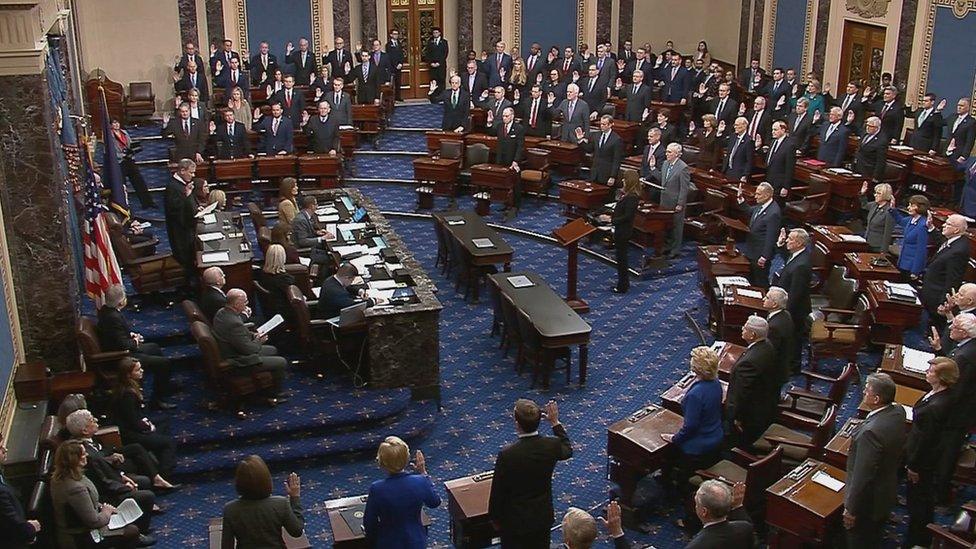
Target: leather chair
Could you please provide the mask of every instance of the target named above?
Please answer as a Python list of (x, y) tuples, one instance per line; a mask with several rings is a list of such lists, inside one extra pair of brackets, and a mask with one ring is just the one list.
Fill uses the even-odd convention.
[(129, 351), (102, 351), (97, 335), (96, 324), (92, 318), (85, 316), (80, 316), (76, 328), (76, 335), (86, 366), (95, 372), (100, 385), (105, 389), (110, 390), (114, 388), (118, 375), (118, 365), (122, 359), (130, 356)]
[(549, 151), (545, 149), (533, 148), (529, 148), (525, 150), (525, 161), (520, 173), (523, 192), (531, 192), (539, 195), (546, 194), (551, 185), (551, 180), (549, 158)]
[[(293, 331), (298, 341), (300, 348), (310, 364), (322, 364), (326, 362), (336, 362), (339, 356), (339, 350), (330, 325), (325, 319), (312, 319), (308, 303), (316, 303), (307, 300), (300, 289), (293, 285), (286, 290), (294, 321)], [(328, 361), (322, 359), (328, 357)]]
[(155, 255), (156, 246), (159, 242), (158, 238), (154, 237), (138, 242), (133, 242), (131, 238), (125, 234), (124, 228), (122, 224), (115, 213), (111, 212), (105, 217), (106, 225), (110, 233), (110, 237), (114, 244), (116, 238), (123, 238), (127, 240), (131, 248), (137, 257), (143, 257)]
[(475, 143), (465, 148), (465, 159), (464, 166), (460, 173), (464, 176), (470, 179), (471, 174), (470, 169), (474, 165), (487, 163), (489, 160), (489, 154), (490, 152), (488, 146), (482, 143)]
[(822, 223), (826, 219), (831, 191), (829, 181), (826, 177), (816, 174), (812, 174), (810, 184), (804, 187), (792, 187), (791, 193), (805, 192), (800, 199), (786, 202), (785, 207), (785, 214), (787, 218), (800, 225), (808, 223)]
[(723, 240), (726, 230), (725, 226), (718, 216), (724, 213), (725, 209), (726, 197), (722, 192), (712, 189), (704, 188), (702, 210), (698, 215), (686, 217), (685, 222), (685, 227), (688, 232), (688, 237), (706, 243), (715, 243)]
[(201, 322), (205, 324), (209, 327), (211, 322), (199, 306), (196, 301), (187, 299), (182, 302), (182, 306), (184, 313), (188, 320), (188, 324), (192, 326), (193, 322)]
[(930, 546), (933, 549), (972, 549), (976, 544), (976, 503), (970, 502), (962, 504), (962, 508), (954, 523), (948, 527), (933, 523), (929, 524), (927, 528), (932, 535), (932, 542)]
[(119, 232), (110, 232), (110, 238), (121, 268), (129, 278), (136, 293), (142, 295), (181, 287), (186, 284), (184, 267), (178, 263), (171, 253), (147, 255), (140, 255), (136, 248), (131, 245), (126, 237)]
[(200, 349), (209, 388), (217, 395), (218, 402), (225, 407), (233, 408), (239, 418), (244, 418), (243, 403), (244, 398), (264, 390), (271, 390), (275, 384), (271, 372), (263, 372), (253, 373), (248, 370), (238, 370), (231, 363), (221, 357), (218, 345), (208, 325), (203, 322), (196, 321), (191, 324), (191, 332)]
[(129, 85), (129, 94), (125, 99), (124, 109), (126, 122), (128, 124), (133, 122), (137, 119), (145, 121), (152, 117), (155, 112), (155, 96), (153, 92), (151, 82), (131, 82)]
[(460, 140), (442, 139), (439, 144), (438, 156), (442, 159), (463, 160), (464, 156), (464, 142)]
[(777, 446), (783, 447), (784, 461), (789, 468), (802, 463), (806, 458), (821, 459), (824, 448), (834, 434), (836, 423), (838, 406), (830, 405), (819, 420), (786, 411), (781, 411), (776, 421), (770, 425), (760, 438), (754, 445), (755, 449), (761, 454), (767, 454)]
[(435, 234), (438, 246), (435, 261), (435, 267), (441, 266), (441, 274), (443, 275), (450, 271), (451, 267), (450, 257), (450, 253), (448, 249), (446, 230), (441, 221), (435, 218), (434, 223)]
[(754, 456), (738, 448), (732, 448), (731, 453), (731, 460), (722, 460), (707, 469), (696, 471), (696, 475), (691, 478), (690, 483), (697, 488), (705, 479), (715, 479), (734, 484), (741, 482), (745, 484), (744, 506), (754, 520), (761, 520), (764, 514), (766, 489), (782, 477), (782, 460), (784, 451), (782, 446), (777, 446), (770, 453), (763, 457)]
[(517, 328), (524, 347), (523, 357), (532, 364), (532, 380), (530, 389), (534, 389), (537, 381), (541, 379), (544, 389), (549, 387), (551, 373), (555, 366), (555, 361), (559, 359), (563, 364), (558, 368), (565, 370), (568, 385), (571, 375), (571, 353), (569, 347), (549, 348), (542, 346), (541, 335), (526, 314), (522, 311), (517, 311)]
[(842, 266), (834, 266), (830, 271), (821, 289), (821, 293), (811, 295), (811, 305), (812, 311), (819, 312), (826, 320), (835, 320), (841, 315), (848, 315), (852, 312), (851, 308), (857, 296), (857, 281), (847, 277), (847, 268)]
[[(857, 370), (856, 364), (848, 363), (837, 378), (806, 370), (800, 372), (806, 379), (805, 388), (791, 387), (787, 390), (787, 394), (779, 405), (779, 409), (814, 419), (820, 418), (828, 407), (832, 406), (841, 407), (846, 396), (848, 388)], [(811, 385), (814, 380), (828, 384), (827, 394), (811, 391)]]
[(831, 321), (822, 318), (814, 320), (811, 326), (809, 341), (809, 364), (812, 370), (816, 371), (820, 358), (838, 357), (846, 359), (850, 363), (856, 363), (857, 353), (864, 347), (868, 340), (870, 332), (871, 321), (868, 301), (866, 296), (862, 295), (858, 300), (850, 314), (844, 315), (837, 321)]
[[(267, 253), (267, 249), (271, 244), (271, 230), (266, 225), (256, 231), (258, 244), (261, 251), (263, 255)], [(280, 224), (282, 221), (279, 221)]]

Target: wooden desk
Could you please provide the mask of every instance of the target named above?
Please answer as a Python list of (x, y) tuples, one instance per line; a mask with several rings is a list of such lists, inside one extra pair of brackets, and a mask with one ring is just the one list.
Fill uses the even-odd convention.
[[(688, 390), (696, 380), (697, 376), (691, 372), (687, 372), (681, 379), (665, 391), (661, 396), (662, 402), (664, 407), (679, 415), (682, 415), (682, 404)], [(723, 393), (722, 401), (724, 406), (726, 400), (729, 383), (720, 379)]]
[(742, 339), (741, 328), (749, 317), (755, 313), (764, 316), (765, 310), (762, 305), (763, 297), (745, 296), (743, 290), (757, 292), (764, 296), (766, 291), (762, 288), (752, 286), (746, 287), (739, 287), (734, 286), (729, 287), (730, 293), (717, 300), (718, 305), (717, 320), (718, 335), (719, 339), (743, 345), (748, 344)]
[[(516, 308), (524, 313), (539, 333), (543, 347), (554, 349), (569, 347), (575, 345), (579, 345), (579, 385), (586, 384), (588, 345), (592, 329), (548, 284), (540, 275), (530, 272), (516, 272), (490, 275), (501, 292), (513, 302)], [(507, 278), (521, 275), (528, 278), (534, 285), (530, 287), (514, 288)]]
[(582, 150), (578, 145), (555, 140), (549, 140), (539, 143), (539, 148), (550, 151), (549, 159), (555, 170), (560, 174), (572, 177), (577, 177), (579, 173), (579, 168), (583, 160), (584, 155)]
[(865, 240), (851, 240), (844, 237), (855, 236), (851, 230), (845, 226), (833, 225), (811, 225), (811, 235), (815, 243), (820, 243), (828, 251), (827, 255), (831, 263), (841, 263), (844, 253), (853, 252), (857, 253), (871, 251)]
[[(358, 507), (364, 507), (368, 499), (366, 495), (340, 498), (325, 501), (324, 505), (327, 512), (333, 537), (333, 547), (339, 549), (366, 549), (370, 547), (367, 543), (363, 532), (353, 532), (340, 513)], [(425, 509), (421, 509), (421, 523), (428, 528), (432, 522)]]
[(853, 418), (849, 418), (828, 443), (825, 447), (825, 461), (831, 465), (842, 470), (846, 470), (846, 462), (848, 457), (854, 429), (864, 420)]
[(860, 190), (866, 178), (859, 174), (839, 174), (828, 168), (820, 170), (818, 174), (828, 180), (830, 187), (829, 209), (838, 215), (855, 215), (859, 217), (861, 212), (860, 199)]
[[(222, 518), (211, 518), (209, 522), (208, 531), (208, 543), (209, 549), (222, 549)], [(282, 540), (286, 549), (309, 549), (312, 547), (305, 533), (298, 537), (293, 537), (287, 533), (283, 528), (282, 530)]]
[[(196, 239), (197, 250), (196, 255), (196, 265), (201, 275), (208, 268), (214, 266), (220, 267), (225, 275), (228, 287), (244, 289), (249, 295), (253, 295), (253, 283), (252, 266), (253, 254), (250, 243), (243, 228), (243, 221), (240, 213), (228, 212), (213, 212), (217, 222), (210, 224), (205, 224), (202, 218), (197, 220), (196, 231), (197, 236), (206, 233), (222, 233), (222, 239), (205, 242)], [(203, 263), (203, 254), (213, 252), (226, 252), (229, 260)]]
[(944, 204), (953, 204), (954, 186), (963, 176), (962, 172), (957, 171), (954, 165), (944, 158), (931, 156), (924, 154), (916, 154), (912, 166), (912, 174), (926, 181), (925, 190), (940, 202)]
[(450, 518), (450, 535), (453, 545), (460, 549), (470, 549), (488, 547), (494, 544), (499, 535), (488, 516), (488, 508), (493, 471), (478, 474), (448, 481), (444, 483), (448, 497), (448, 510)]
[(483, 133), (470, 133), (464, 135), (465, 148), (475, 144), (482, 144), (488, 147), (490, 157), (493, 157), (497, 149), (498, 138), (496, 136)]
[(726, 246), (714, 245), (707, 246), (699, 246), (696, 251), (696, 259), (698, 267), (698, 276), (700, 288), (709, 303), (709, 324), (717, 333), (719, 329), (718, 322), (720, 311), (719, 297), (716, 293), (716, 276), (739, 276), (748, 277), (749, 271), (749, 261), (743, 254), (736, 252), (737, 255), (729, 255)]
[[(928, 391), (928, 389), (923, 390), (900, 384), (896, 384), (896, 388), (895, 403), (911, 409)], [(863, 403), (858, 408), (857, 413), (857, 417), (864, 418), (870, 410), (863, 404)], [(913, 422), (906, 416), (906, 424), (910, 425)]]
[(645, 476), (663, 467), (669, 458), (669, 444), (661, 438), (662, 434), (676, 434), (680, 429), (684, 421), (680, 415), (657, 405), (650, 404), (629, 416), (610, 425), (607, 434), (607, 466), (610, 480), (619, 485), (621, 490), (620, 502), (630, 519), (633, 514), (633, 495), (639, 480)]
[(882, 355), (882, 361), (877, 371), (889, 374), (897, 384), (902, 385), (925, 392), (928, 392), (931, 388), (925, 378), (925, 374), (908, 370), (904, 366), (902, 353), (903, 345), (888, 344)]
[(872, 321), (871, 330), (871, 341), (878, 343), (891, 343), (898, 344), (902, 343), (904, 331), (915, 327), (920, 324), (922, 309), (921, 301), (910, 302), (899, 299), (893, 299), (882, 281), (867, 281), (866, 286), (866, 292)]
[[(473, 211), (461, 210), (433, 213), (434, 221), (439, 223), (447, 235), (458, 243), (462, 251), (473, 266), (480, 267), (491, 265), (502, 265), (505, 272), (510, 271), (513, 254), (513, 250), (495, 230), (488, 226), (484, 219)], [(481, 248), (474, 245), (474, 239), (487, 239), (491, 241), (493, 247)], [(474, 302), (478, 301), (479, 284), (473, 281)]]
[(384, 124), (383, 112), (380, 105), (370, 104), (352, 104), (352, 123), (362, 132), (369, 135), (374, 136), (378, 135)]
[(593, 210), (599, 209), (609, 201), (610, 187), (597, 183), (575, 179), (559, 182), (559, 201), (565, 205), (564, 215), (571, 218), (580, 217)]
[(718, 351), (719, 359), (719, 364), (718, 368), (720, 380), (730, 381), (733, 366), (745, 350), (745, 346), (732, 343), (726, 341), (722, 343), (721, 347)]
[(427, 131), (425, 134), (427, 150), (429, 155), (434, 156), (438, 155), (440, 153), (441, 141), (455, 141), (463, 143), (465, 135), (466, 134), (447, 131)]
[(414, 179), (422, 183), (428, 182), (433, 183), (433, 194), (440, 196), (456, 196), (456, 185), (460, 171), (461, 163), (459, 159), (421, 157), (413, 160)]
[(491, 202), (498, 202), (510, 206), (514, 206), (514, 192), (516, 181), (520, 175), (508, 166), (504, 166), (493, 164), (478, 164), (471, 167), (471, 185), (489, 192)]
[(634, 223), (634, 234), (630, 240), (645, 250), (652, 246), (657, 254), (663, 253), (665, 240), (673, 225), (675, 210), (662, 210), (652, 203), (642, 202), (636, 213)]
[(892, 264), (885, 266), (877, 266), (871, 265), (872, 261), (878, 258), (888, 258), (884, 253), (854, 252), (848, 252), (843, 255), (844, 264), (847, 266), (851, 278), (858, 280), (859, 291), (865, 291), (867, 281), (872, 280), (877, 280), (900, 281), (902, 277), (900, 271)]
[(846, 472), (828, 464), (812, 459), (808, 459), (767, 489), (766, 521), (773, 529), (770, 535), (770, 547), (800, 547), (803, 542), (824, 546), (829, 543), (833, 533), (840, 527), (844, 494), (843, 490), (836, 492), (811, 480), (814, 474), (823, 471), (839, 481), (846, 481)]
[(309, 154), (298, 157), (298, 163), (299, 173), (302, 179), (312, 179), (316, 181), (318, 188), (324, 189), (341, 187), (343, 181), (342, 156), (326, 154)]

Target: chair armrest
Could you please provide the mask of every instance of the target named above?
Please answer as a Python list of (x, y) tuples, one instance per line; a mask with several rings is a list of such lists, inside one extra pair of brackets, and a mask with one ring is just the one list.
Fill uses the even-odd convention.
[(764, 436), (763, 438), (773, 446), (775, 447), (778, 444), (793, 446), (804, 448), (810, 450), (815, 448), (814, 446), (808, 443), (797, 441), (789, 440), (784, 438), (773, 436)]
[(793, 186), (789, 189), (790, 193), (798, 192), (803, 191), (810, 189), (809, 188), (809, 186)]
[(793, 425), (788, 425), (792, 429), (794, 425), (800, 425), (811, 429), (815, 428), (819, 422), (811, 419), (811, 418), (792, 412), (783, 410), (779, 412), (779, 416), (778, 419), (782, 419), (789, 420), (783, 423), (789, 423)]
[(94, 435), (94, 438), (99, 441), (102, 445), (117, 449), (122, 447), (122, 442), (118, 426), (107, 426), (98, 429)]
[(792, 388), (787, 391), (787, 395), (797, 398), (806, 398), (819, 401), (826, 403), (830, 403), (832, 402), (830, 398), (824, 396), (814, 392), (796, 388)]
[(808, 370), (802, 370), (801, 374), (807, 377), (809, 382), (810, 378), (832, 383), (837, 382), (837, 379), (829, 376)]
[(86, 356), (84, 361), (94, 363), (100, 363), (116, 361), (129, 356), (131, 352), (127, 351), (121, 351), (101, 352), (94, 355)]
[(733, 448), (731, 451), (731, 457), (733, 462), (742, 467), (747, 467), (760, 458), (739, 448)]
[(964, 540), (964, 539), (950, 531), (949, 529), (934, 523), (927, 524), (927, 529), (933, 534), (933, 538), (939, 538), (948, 540), (960, 547), (970, 547), (972, 542)]
[(853, 315), (855, 312), (849, 309), (844, 309), (829, 307), (820, 307), (819, 310), (825, 313), (833, 313), (845, 315)]
[(807, 195), (802, 198), (805, 200), (810, 200), (822, 198), (829, 196), (829, 193), (814, 193), (816, 194)]

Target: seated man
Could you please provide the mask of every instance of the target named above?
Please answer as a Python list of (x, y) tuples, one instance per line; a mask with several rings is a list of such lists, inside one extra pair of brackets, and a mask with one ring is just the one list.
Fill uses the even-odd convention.
[(227, 292), (227, 305), (218, 311), (213, 320), (213, 334), (220, 348), (221, 357), (235, 365), (239, 371), (260, 372), (269, 371), (274, 378), (273, 395), (268, 402), (273, 405), (285, 401), (279, 397), (287, 363), (285, 358), (277, 355), (277, 348), (263, 344), (267, 339), (267, 335), (250, 331), (245, 325), (241, 316), (248, 307), (248, 296), (243, 290), (235, 288)]
[(384, 301), (380, 299), (367, 298), (364, 290), (359, 290), (354, 298), (348, 289), (359, 274), (356, 267), (350, 263), (343, 263), (332, 277), (327, 278), (322, 285), (315, 316), (320, 319), (329, 319), (339, 316), (341, 310), (365, 300), (368, 306), (373, 306)]
[[(24, 509), (13, 489), (0, 476), (0, 510), (2, 510), (2, 518), (0, 518), (0, 532), (7, 541), (8, 545), (16, 548), (25, 547), (35, 542), (38, 532), (42, 529), (39, 521), (26, 519)], [(7, 455), (7, 450), (3, 443), (3, 435), (0, 433), (0, 466), (4, 465)]]
[(316, 211), (317, 201), (315, 196), (305, 196), (302, 200), (302, 208), (292, 221), (292, 241), (297, 248), (309, 248), (312, 261), (320, 264), (327, 263), (330, 259), (325, 243), (334, 236), (325, 229), (320, 227)]
[(226, 277), (220, 267), (213, 266), (206, 269), (203, 273), (202, 278), (204, 285), (201, 291), (199, 304), (200, 308), (211, 324), (217, 312), (226, 305), (226, 295), (222, 289), (226, 282)]

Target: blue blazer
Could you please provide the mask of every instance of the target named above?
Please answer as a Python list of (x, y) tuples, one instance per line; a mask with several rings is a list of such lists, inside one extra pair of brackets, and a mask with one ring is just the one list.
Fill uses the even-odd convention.
[(820, 131), (820, 143), (817, 154), (817, 159), (826, 163), (828, 167), (832, 168), (841, 166), (846, 155), (849, 130), (842, 122), (838, 126), (831, 134), (829, 140), (825, 136), (830, 125), (829, 121), (824, 124)]
[(927, 262), (928, 231), (924, 217), (919, 217), (917, 221), (912, 223), (912, 217), (896, 209), (892, 208), (890, 212), (897, 224), (902, 227), (903, 235), (901, 246), (901, 251), (897, 265), (899, 269), (915, 274), (921, 274), (925, 269)]
[(363, 525), (369, 542), (374, 547), (388, 549), (424, 549), (426, 545), (427, 532), (420, 519), (422, 506), (433, 508), (438, 507), (441, 502), (428, 476), (402, 472), (391, 475), (385, 479), (373, 482), (370, 488), (366, 505)]
[(282, 114), (276, 136), (273, 132), (273, 116), (267, 116), (263, 117), (260, 122), (259, 131), (264, 134), (264, 148), (267, 155), (275, 155), (282, 151), (285, 151), (290, 154), (294, 152), (293, 135), (293, 122)]
[(724, 437), (722, 422), (722, 388), (720, 382), (716, 380), (698, 380), (690, 387), (685, 396), (682, 406), (684, 421), (682, 427), (674, 436), (672, 442), (678, 446), (685, 455), (702, 455), (713, 451), (719, 447)]

